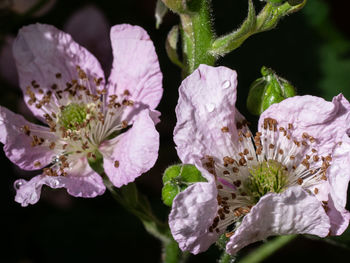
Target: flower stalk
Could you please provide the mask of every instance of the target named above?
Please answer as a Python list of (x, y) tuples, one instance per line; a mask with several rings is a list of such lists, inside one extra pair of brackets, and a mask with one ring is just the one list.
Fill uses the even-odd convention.
[(181, 30), (183, 45), (183, 56), (186, 63), (183, 72), (184, 77), (190, 74), (201, 64), (214, 65), (216, 60), (214, 56), (208, 52), (211, 46), (214, 37), (214, 33), (210, 16), (210, 5), (209, 1), (205, 0), (200, 0), (198, 1), (191, 1), (188, 5), (189, 12), (180, 14), (181, 24)]
[(307, 1), (305, 0), (301, 3), (297, 5), (291, 5), (287, 2), (281, 5), (277, 6), (268, 2), (256, 17), (253, 1), (249, 0), (248, 14), (246, 19), (240, 27), (240, 28), (224, 36), (217, 38), (213, 43), (210, 50), (210, 53), (217, 57), (226, 55), (227, 53), (231, 52), (241, 46), (244, 41), (251, 36), (258, 33), (274, 29), (282, 17), (283, 17), (294, 12), (296, 12), (303, 8)]
[(289, 243), (297, 237), (297, 235), (286, 235), (284, 236), (276, 237), (276, 238), (270, 241), (265, 243), (251, 253), (239, 260), (239, 263), (256, 263), (261, 262), (270, 256), (278, 250)]

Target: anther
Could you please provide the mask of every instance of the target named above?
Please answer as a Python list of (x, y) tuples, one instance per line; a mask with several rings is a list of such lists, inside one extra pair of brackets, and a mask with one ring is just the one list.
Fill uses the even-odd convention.
[(221, 130), (224, 134), (225, 133), (229, 132), (229, 128), (226, 126), (225, 126), (221, 128)]

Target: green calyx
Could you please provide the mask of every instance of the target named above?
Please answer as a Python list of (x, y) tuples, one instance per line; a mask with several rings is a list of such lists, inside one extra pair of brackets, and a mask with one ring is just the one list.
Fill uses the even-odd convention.
[(250, 175), (246, 185), (249, 190), (252, 197), (258, 201), (261, 197), (270, 192), (279, 193), (283, 192), (288, 182), (288, 172), (285, 168), (281, 163), (274, 160), (267, 160), (249, 169)]
[(202, 176), (200, 171), (193, 165), (187, 164), (178, 164), (168, 167), (165, 171), (163, 177), (162, 198), (165, 205), (171, 206), (174, 198), (179, 193), (184, 190), (189, 186), (197, 182), (206, 182), (206, 179)]
[(79, 125), (83, 123), (86, 119), (87, 115), (87, 109), (84, 105), (75, 103), (71, 103), (62, 109), (59, 117), (59, 121), (60, 125), (67, 129), (73, 130), (77, 130), (77, 125)]
[(256, 80), (251, 84), (247, 100), (247, 107), (250, 112), (254, 115), (259, 115), (274, 103), (278, 103), (287, 98), (295, 96), (296, 94), (295, 88), (286, 80), (278, 76), (273, 70), (263, 66), (261, 70), (262, 77)]

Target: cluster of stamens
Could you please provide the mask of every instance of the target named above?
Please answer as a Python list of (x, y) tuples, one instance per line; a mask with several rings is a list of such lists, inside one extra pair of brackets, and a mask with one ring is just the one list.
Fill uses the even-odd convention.
[[(218, 208), (217, 214), (209, 228), (209, 232), (225, 233), (226, 237), (231, 237), (243, 218), (259, 200), (262, 196), (270, 192), (280, 193), (289, 187), (299, 185), (311, 194), (317, 195), (320, 191), (316, 186), (327, 179), (326, 173), (332, 159), (330, 155), (319, 157), (317, 149), (317, 140), (305, 132), (301, 136), (302, 140), (298, 141), (290, 135), (294, 128), (291, 123), (286, 127), (278, 127), (276, 119), (266, 118), (263, 123), (261, 132), (256, 132), (255, 136), (252, 135), (245, 120), (236, 124), (238, 132), (238, 142), (232, 142), (232, 148), (236, 152), (231, 156), (226, 156), (221, 159), (206, 155), (202, 160), (204, 166), (215, 178), (218, 192), (217, 196)], [(228, 126), (221, 127), (221, 132), (230, 136)], [(328, 211), (327, 202), (323, 201), (323, 208)]]
[[(64, 84), (61, 72), (52, 77), (57, 80), (49, 88), (45, 87), (46, 93), (37, 81), (33, 80), (26, 89), (26, 94), (30, 99), (26, 102), (41, 110), (46, 121), (53, 136), (49, 139), (39, 136), (43, 132), (34, 127), (25, 124), (22, 128), (22, 132), (31, 138), (31, 147), (45, 146), (56, 154), (50, 166), (44, 169), (44, 174), (50, 176), (66, 176), (68, 171), (71, 167), (71, 163), (77, 161), (80, 157), (96, 158), (96, 152), (100, 144), (105, 140), (115, 136), (123, 129), (128, 127), (128, 122), (122, 119), (126, 107), (132, 107), (135, 103), (129, 99), (131, 95), (129, 91), (125, 90), (122, 95), (111, 94), (107, 96), (107, 91), (104, 87), (102, 78), (97, 78), (89, 79), (88, 76), (80, 66), (76, 66), (78, 78)], [(41, 168), (42, 164), (37, 160), (34, 164), (35, 167)], [(119, 167), (119, 161), (115, 159), (115, 167)]]

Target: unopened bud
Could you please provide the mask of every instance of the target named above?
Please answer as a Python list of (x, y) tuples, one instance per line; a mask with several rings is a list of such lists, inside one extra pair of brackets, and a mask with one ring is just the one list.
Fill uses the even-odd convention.
[(278, 76), (273, 70), (263, 66), (261, 70), (262, 77), (256, 80), (251, 84), (250, 89), (248, 94), (247, 105), (248, 110), (254, 115), (259, 115), (268, 108), (272, 104), (280, 102), (285, 99), (296, 95), (295, 88), (286, 80)]

